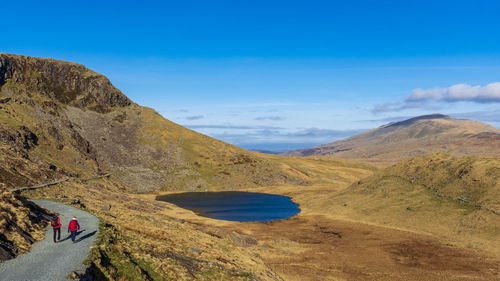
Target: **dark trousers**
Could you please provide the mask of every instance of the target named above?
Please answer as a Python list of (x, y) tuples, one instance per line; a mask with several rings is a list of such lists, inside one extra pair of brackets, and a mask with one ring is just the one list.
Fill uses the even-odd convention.
[[(57, 241), (60, 240), (61, 233), (60, 228), (60, 227), (56, 228), (53, 228), (53, 239), (55, 243)], [(57, 240), (56, 239), (56, 234), (57, 236)]]
[(71, 231), (71, 239), (74, 243), (75, 242), (75, 238), (76, 238), (77, 231), (75, 230), (76, 231)]

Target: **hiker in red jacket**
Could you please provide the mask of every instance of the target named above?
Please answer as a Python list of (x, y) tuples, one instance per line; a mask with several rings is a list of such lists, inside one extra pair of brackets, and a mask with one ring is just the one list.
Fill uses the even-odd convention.
[(69, 224), (68, 229), (68, 234), (71, 230), (71, 239), (74, 244), (77, 232), (80, 228), (80, 226), (78, 222), (76, 217), (73, 217)]
[[(60, 230), (61, 226), (60, 219), (58, 214), (57, 214), (52, 218), (51, 223), (51, 225), (53, 229), (53, 239), (54, 243), (56, 243), (60, 241), (61, 232)], [(56, 233), (57, 235), (57, 241), (56, 238)]]

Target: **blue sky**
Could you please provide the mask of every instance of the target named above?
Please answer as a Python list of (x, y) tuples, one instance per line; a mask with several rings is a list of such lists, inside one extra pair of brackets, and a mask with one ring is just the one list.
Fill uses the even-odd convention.
[(252, 1), (85, 1), (9, 1), (1, 4), (3, 28), (0, 38), (0, 52), (46, 57), (78, 62), (109, 77), (111, 82), (137, 103), (154, 108), (168, 119), (214, 137), (248, 148), (283, 150), (305, 147), (330, 142), (397, 119), (438, 112), (454, 116), (483, 121), (500, 128), (500, 83), (500, 43), (500, 1)]

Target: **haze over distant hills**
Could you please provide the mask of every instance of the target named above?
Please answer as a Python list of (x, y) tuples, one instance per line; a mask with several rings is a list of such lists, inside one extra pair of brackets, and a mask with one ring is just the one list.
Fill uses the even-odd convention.
[(489, 157), (500, 157), (500, 130), (494, 127), (481, 122), (454, 118), (440, 114), (433, 114), (421, 116), (398, 122), (393, 122), (346, 139), (308, 149), (290, 151), (282, 154), (289, 156), (299, 156), (322, 155), (363, 160), (384, 165), (395, 163), (404, 159), (432, 152), (445, 152), (457, 156), (471, 155)]

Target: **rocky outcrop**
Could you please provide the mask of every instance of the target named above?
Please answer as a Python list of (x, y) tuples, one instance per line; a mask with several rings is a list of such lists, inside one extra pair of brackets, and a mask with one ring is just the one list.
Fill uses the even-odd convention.
[(24, 56), (5, 54), (0, 54), (0, 90), (7, 92), (14, 96), (21, 94), (31, 95), (34, 93), (38, 93), (62, 103), (101, 112), (108, 112), (111, 107), (124, 107), (133, 104), (130, 100), (111, 84), (111, 82), (104, 76), (94, 72), (79, 64), (73, 63), (69, 63), (51, 59), (43, 59)]

